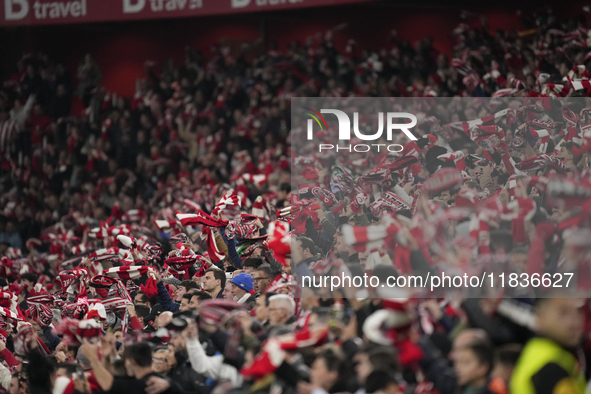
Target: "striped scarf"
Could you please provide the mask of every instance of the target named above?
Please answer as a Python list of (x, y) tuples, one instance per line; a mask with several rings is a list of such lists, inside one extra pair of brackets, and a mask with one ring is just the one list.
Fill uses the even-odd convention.
[(0, 316), (4, 317), (5, 318), (9, 318), (13, 320), (21, 321), (22, 319), (16, 314), (9, 309), (8, 308), (0, 307)]
[(186, 256), (178, 256), (168, 258), (164, 260), (165, 268), (168, 268), (169, 272), (174, 276), (178, 278), (182, 275), (185, 279), (189, 279), (189, 268), (195, 265), (199, 260), (197, 255), (190, 255)]
[(223, 260), (225, 256), (219, 249), (216, 243), (211, 227), (225, 227), (230, 223), (226, 220), (216, 219), (202, 211), (200, 211), (195, 214), (188, 214), (176, 213), (176, 216), (183, 226), (194, 225), (203, 225), (203, 232), (206, 242), (207, 249), (211, 258), (214, 263), (217, 263)]
[[(59, 280), (56, 281), (57, 284), (61, 286), (63, 290), (68, 292), (72, 292), (80, 296), (86, 294), (86, 286), (90, 277), (88, 269), (79, 267), (71, 270), (63, 270), (58, 273)], [(77, 280), (77, 286), (75, 289), (71, 287)]]
[(44, 304), (31, 304), (28, 309), (29, 315), (33, 317), (39, 323), (41, 327), (50, 327), (53, 317), (53, 311), (48, 305)]
[(230, 221), (226, 228), (226, 232), (225, 233), (228, 239), (234, 239), (235, 237), (242, 238), (249, 238), (250, 236), (257, 228), (255, 224), (257, 217), (253, 215), (241, 214), (238, 220)]
[[(218, 203), (212, 211), (212, 215), (219, 215), (223, 211), (229, 207), (233, 207), (233, 213), (238, 213), (235, 211), (239, 211), (241, 204), (241, 198), (236, 191), (232, 190), (225, 193)], [(234, 216), (233, 214), (228, 216)]]
[(225, 227), (228, 225), (228, 221), (213, 218), (213, 217), (207, 214), (204, 211), (200, 211), (195, 214), (185, 214), (177, 212), (176, 215), (177, 219), (180, 221), (182, 226), (201, 225), (209, 227)]
[(62, 336), (64, 343), (69, 346), (81, 344), (83, 339), (89, 339), (98, 338), (101, 336), (102, 330), (101, 324), (93, 319), (88, 319), (64, 318), (55, 327), (55, 333)]
[(146, 274), (150, 268), (149, 266), (126, 266), (122, 267), (116, 267), (108, 269), (103, 272), (104, 275), (109, 276), (113, 278), (124, 280), (137, 279)]
[(370, 251), (381, 246), (385, 246), (386, 242), (392, 243), (398, 233), (402, 228), (400, 224), (391, 217), (388, 224), (373, 226), (359, 226), (343, 225), (342, 230), (345, 243), (353, 246), (353, 248), (359, 252), (363, 252)]

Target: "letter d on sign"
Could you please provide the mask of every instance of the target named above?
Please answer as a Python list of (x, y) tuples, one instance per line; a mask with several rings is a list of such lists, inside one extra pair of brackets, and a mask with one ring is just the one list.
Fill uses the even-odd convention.
[(132, 4), (132, 0), (123, 0), (123, 13), (135, 13), (140, 12), (144, 8), (146, 1), (147, 0), (139, 0), (134, 4)]
[(241, 8), (245, 7), (249, 5), (251, 0), (232, 0), (232, 8)]
[[(19, 20), (24, 18), (28, 14), (29, 10), (29, 4), (27, 0), (4, 0), (5, 8), (5, 20)], [(15, 4), (21, 8), (17, 11), (15, 11), (14, 6)]]

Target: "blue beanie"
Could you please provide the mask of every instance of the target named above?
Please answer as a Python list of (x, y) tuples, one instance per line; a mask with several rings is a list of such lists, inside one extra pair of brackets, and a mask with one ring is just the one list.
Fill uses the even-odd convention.
[(251, 276), (251, 275), (245, 273), (241, 273), (237, 275), (231, 280), (231, 283), (237, 286), (243, 290), (249, 293), (253, 290), (253, 280)]

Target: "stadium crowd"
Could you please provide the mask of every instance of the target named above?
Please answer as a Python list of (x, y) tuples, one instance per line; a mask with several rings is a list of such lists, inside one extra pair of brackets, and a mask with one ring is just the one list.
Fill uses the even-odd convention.
[[(550, 10), (525, 16), (529, 31), (489, 31), (485, 18), (465, 12), (465, 20), (480, 19), (479, 29), (463, 24), (454, 30), (453, 59), (436, 52), (429, 37), (411, 46), (392, 31), (390, 46), (376, 53), (362, 49), (352, 39), (344, 51), (335, 50), (330, 31), (251, 59), (247, 45), (237, 54), (222, 46), (207, 57), (188, 47), (185, 62), (177, 68), (146, 61), (146, 77), (132, 98), (122, 97), (101, 87), (100, 60), (85, 55), (74, 77), (61, 64), (41, 53), (25, 55), (0, 90), (0, 208), (0, 284), (0, 386), (10, 394), (115, 393), (414, 393), (469, 394), (588, 393), (591, 320), (589, 297), (567, 298), (559, 290), (533, 291), (529, 286), (506, 293), (443, 293), (421, 298), (383, 290), (380, 286), (358, 289), (345, 286), (332, 293), (318, 286), (302, 286), (301, 277), (368, 273), (379, 278), (433, 274), (450, 265), (463, 272), (485, 267), (530, 274), (574, 272), (574, 290), (589, 290), (591, 200), (589, 75), (589, 29), (584, 17), (557, 22)], [(288, 138), (302, 132), (292, 128), (291, 99), (295, 97), (421, 97), (417, 140), (405, 144), (402, 154), (358, 154), (350, 158), (296, 153)]]

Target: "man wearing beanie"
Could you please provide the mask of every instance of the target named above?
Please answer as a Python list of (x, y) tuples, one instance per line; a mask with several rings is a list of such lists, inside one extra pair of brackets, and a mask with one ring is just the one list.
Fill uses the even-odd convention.
[(249, 274), (243, 273), (237, 275), (233, 278), (231, 282), (232, 286), (232, 291), (236, 300), (239, 304), (243, 304), (247, 306), (251, 309), (253, 308), (256, 301), (254, 294), (254, 285), (252, 277)]

